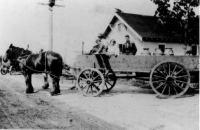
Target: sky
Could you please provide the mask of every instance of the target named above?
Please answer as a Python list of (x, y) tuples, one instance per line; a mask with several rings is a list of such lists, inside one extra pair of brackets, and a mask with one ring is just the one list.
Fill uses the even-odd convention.
[[(130, 13), (146, 15), (154, 15), (156, 7), (151, 0), (57, 0), (56, 4), (60, 5), (64, 5), (66, 7), (53, 7), (53, 50), (59, 53), (66, 59), (69, 61), (75, 56), (75, 52), (81, 51), (82, 43), (83, 41), (86, 52), (96, 43), (94, 41), (99, 33), (105, 32), (104, 31), (112, 18), (115, 12), (115, 8), (121, 9), (124, 13)], [(48, 50), (49, 37), (50, 27), (50, 12), (48, 6), (37, 4), (40, 3), (48, 3), (48, 0), (0, 0), (0, 55), (4, 54), (7, 49), (11, 43), (15, 46), (26, 48), (29, 43), (29, 49), (34, 52), (38, 52), (42, 47), (44, 50)]]

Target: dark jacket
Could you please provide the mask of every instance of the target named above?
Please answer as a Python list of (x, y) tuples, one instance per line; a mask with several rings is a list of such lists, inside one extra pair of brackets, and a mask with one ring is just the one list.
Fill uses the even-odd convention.
[(132, 42), (128, 41), (126, 43), (122, 45), (122, 54), (133, 55), (135, 55), (137, 51), (137, 49), (135, 45), (135, 43), (130, 43)]

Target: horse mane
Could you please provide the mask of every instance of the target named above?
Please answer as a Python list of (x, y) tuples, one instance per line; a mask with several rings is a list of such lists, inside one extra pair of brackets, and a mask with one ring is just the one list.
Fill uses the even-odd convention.
[(28, 54), (26, 53), (31, 54), (32, 52), (31, 51), (23, 49), (24, 48), (17, 47), (12, 45), (9, 49), (11, 48), (12, 50), (12, 60), (17, 60), (17, 59), (21, 54), (22, 56), (22, 52), (24, 55), (24, 53)]

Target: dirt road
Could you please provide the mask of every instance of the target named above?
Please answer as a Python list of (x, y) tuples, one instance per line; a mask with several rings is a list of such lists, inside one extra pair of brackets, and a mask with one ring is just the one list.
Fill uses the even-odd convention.
[(99, 129), (104, 130), (108, 129), (147, 130), (197, 130), (199, 127), (199, 93), (197, 92), (187, 94), (181, 98), (173, 99), (161, 99), (157, 98), (153, 91), (131, 86), (129, 84), (123, 85), (118, 83), (111, 92), (105, 93), (99, 97), (84, 97), (75, 90), (68, 90), (71, 85), (69, 81), (64, 81), (61, 85), (61, 95), (51, 97), (49, 93), (50, 89), (46, 90), (40, 90), (43, 83), (42, 75), (33, 76), (33, 86), (35, 89), (36, 93), (27, 95), (23, 93), (25, 89), (24, 79), (23, 76), (10, 76), (8, 75), (4, 76), (0, 75), (0, 115), (0, 128), (34, 128), (71, 129), (90, 129), (94, 130)]
[(24, 80), (22, 76), (12, 76), (12, 77), (8, 75), (4, 76), (1, 75), (0, 78), (0, 129), (23, 129), (27, 128), (34, 129), (55, 129), (84, 130), (88, 130), (95, 129), (102, 130), (106, 129), (110, 130), (123, 129), (111, 124), (109, 124), (102, 120), (91, 115), (85, 113), (81, 113), (77, 110), (72, 108), (70, 105), (66, 105), (63, 107), (62, 103), (54, 99), (50, 96), (48, 92), (42, 91), (32, 94), (24, 94), (24, 84), (20, 82)]

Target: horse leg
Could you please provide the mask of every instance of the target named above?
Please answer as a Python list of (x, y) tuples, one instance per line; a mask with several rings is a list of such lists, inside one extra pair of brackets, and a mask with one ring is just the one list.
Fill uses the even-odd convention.
[(32, 79), (32, 74), (28, 74), (26, 73), (24, 74), (26, 86), (26, 91), (24, 92), (29, 93), (33, 93), (34, 91), (31, 81)]
[(60, 93), (60, 89), (59, 82), (60, 79), (53, 77), (52, 76), (53, 89), (53, 91), (51, 93), (52, 96)]
[(42, 87), (43, 89), (47, 89), (49, 87), (48, 78), (48, 74), (43, 74), (44, 76), (44, 85)]

